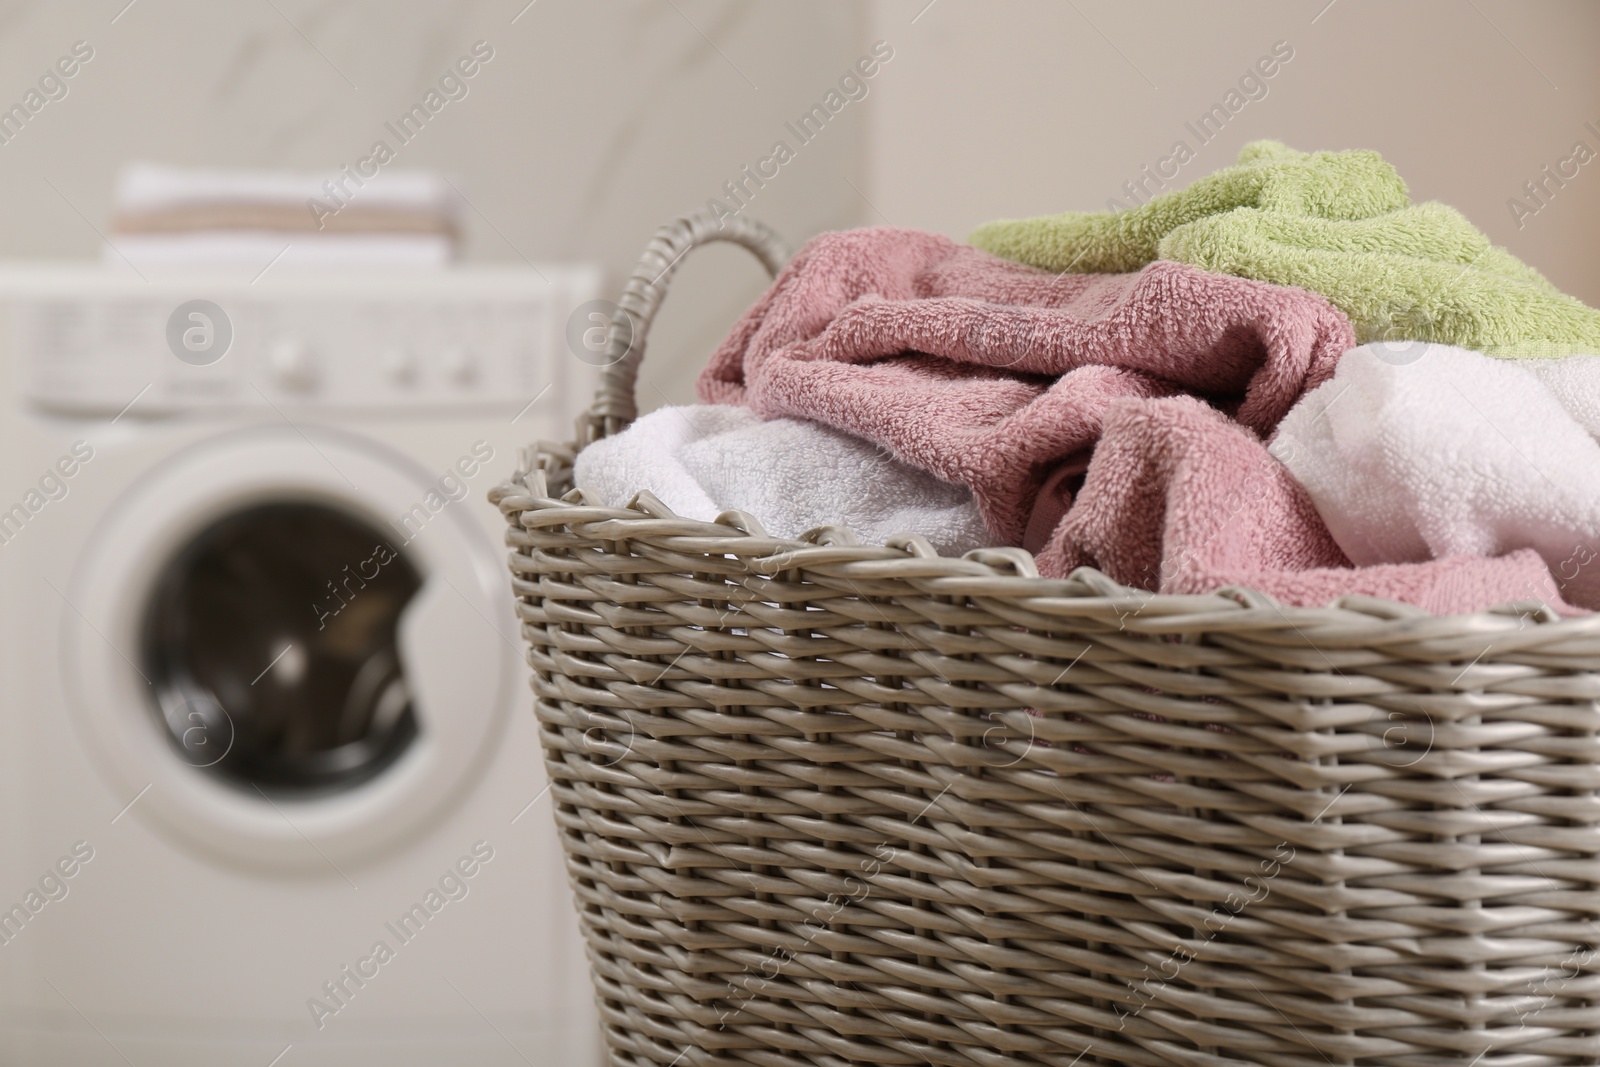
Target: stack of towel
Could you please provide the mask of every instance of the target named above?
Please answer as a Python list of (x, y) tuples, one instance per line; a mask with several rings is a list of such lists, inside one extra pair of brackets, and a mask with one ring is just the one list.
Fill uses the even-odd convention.
[(1154, 591), (1192, 593), (1245, 584), (1292, 604), (1322, 605), (1348, 593), (1392, 598), (1445, 614), (1535, 598), (1567, 614), (1600, 607), (1600, 357), (1600, 313), (1561, 292), (1442, 204), (1412, 204), (1398, 173), (1371, 151), (1302, 153), (1265, 141), (1246, 147), (1237, 165), (1127, 211), (988, 223), (965, 246), (933, 234), (887, 228), (821, 235), (803, 249), (712, 356), (698, 384), (703, 406), (659, 411), (579, 455), (577, 485), (613, 506), (648, 488), (681, 513), (709, 519), (731, 507), (750, 512), (781, 537), (836, 523), (874, 541), (891, 532), (922, 532), (951, 554), (982, 543), (1026, 546), (1047, 578), (1093, 565), (1120, 582)]
[(106, 248), (106, 258), (155, 267), (172, 264), (231, 264), (260, 267), (274, 261), (287, 264), (436, 266), (454, 259), (459, 229), (460, 196), (443, 176), (423, 171), (379, 171), (365, 178), (345, 171), (333, 175), (269, 171), (187, 169), (135, 163), (122, 170), (115, 189), (112, 247)]

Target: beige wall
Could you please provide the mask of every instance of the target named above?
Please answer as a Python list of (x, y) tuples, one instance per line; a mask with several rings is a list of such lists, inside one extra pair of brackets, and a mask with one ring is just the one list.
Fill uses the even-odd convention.
[(1266, 98), (1247, 103), (1179, 175), (1180, 184), (1230, 163), (1244, 142), (1270, 136), (1304, 149), (1365, 147), (1379, 150), (1398, 167), (1417, 199), (1443, 199), (1573, 294), (1600, 305), (1600, 158), (1590, 164), (1519, 229), (1505, 203), (1544, 166), (1566, 158), (1579, 138), (1600, 153), (1600, 134), (1585, 129), (1586, 120), (1600, 128), (1600, 5), (1588, 0), (1335, 0), (1269, 0), (1025, 2), (1021, 0), (939, 0), (918, 17), (928, 0), (881, 0), (874, 13), (875, 34), (897, 42), (897, 67), (878, 97), (871, 140), (872, 199), (894, 223), (963, 235), (986, 218), (1101, 209), (1126, 181), (1165, 155), (1193, 122), (1278, 40), (1289, 41), (1295, 57), (1268, 82)]
[[(96, 56), (0, 155), (0, 257), (97, 257), (116, 166), (129, 157), (176, 163), (333, 169), (365, 152), (378, 132), (478, 38), (491, 42), (496, 57), (400, 157), (398, 164), (441, 168), (458, 177), (476, 209), (467, 216), (467, 255), (484, 260), (595, 258), (618, 285), (656, 224), (702, 205), (746, 164), (755, 164), (878, 38), (890, 42), (895, 56), (844, 111), (757, 194), (749, 210), (798, 242), (820, 230), (884, 221), (963, 235), (986, 218), (1099, 207), (1145, 164), (1155, 164), (1275, 41), (1289, 41), (1295, 56), (1180, 174), (1178, 184), (1227, 164), (1245, 140), (1274, 135), (1300, 147), (1376, 147), (1396, 163), (1418, 197), (1443, 198), (1572, 292), (1600, 304), (1600, 161), (1590, 165), (1519, 230), (1505, 202), (1581, 137), (1600, 149), (1585, 120), (1600, 122), (1600, 5), (1585, 1), (1338, 0), (1311, 24), (1327, 0), (1235, 2), (915, 0), (539, 0), (523, 12), (523, 0), (273, 0), (138, 0), (112, 22), (125, 0), (32, 0), (0, 8), (0, 103), (17, 98), (76, 39), (91, 41)], [(687, 265), (660, 318), (640, 397), (646, 407), (692, 397), (692, 376), (735, 316), (763, 287), (759, 268), (735, 249), (712, 248)]]

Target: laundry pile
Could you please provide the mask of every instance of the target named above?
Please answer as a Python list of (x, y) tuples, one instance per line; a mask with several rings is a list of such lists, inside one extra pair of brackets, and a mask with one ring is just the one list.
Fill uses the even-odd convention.
[(1535, 599), (1569, 615), (1600, 608), (1600, 358), (1600, 311), (1562, 293), (1441, 203), (1411, 204), (1402, 179), (1376, 152), (1300, 152), (1262, 141), (1245, 147), (1237, 165), (1129, 210), (987, 223), (965, 245), (931, 233), (883, 228), (820, 235), (801, 251), (713, 354), (697, 385), (703, 405), (659, 410), (579, 454), (576, 484), (613, 507), (648, 488), (682, 515), (710, 519), (725, 509), (748, 511), (779, 537), (834, 523), (874, 542), (893, 532), (921, 533), (946, 554), (997, 543), (1030, 549), (1045, 578), (1093, 565), (1121, 583), (1158, 592), (1199, 593), (1238, 583), (1296, 605), (1322, 605), (1349, 593), (1400, 600), (1440, 614)]

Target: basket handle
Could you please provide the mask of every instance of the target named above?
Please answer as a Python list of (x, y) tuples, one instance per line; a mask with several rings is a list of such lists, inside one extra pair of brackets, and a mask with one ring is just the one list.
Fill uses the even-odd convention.
[(775, 277), (791, 256), (785, 242), (767, 225), (740, 215), (721, 217), (702, 211), (679, 217), (658, 229), (628, 280), (608, 325), (603, 367), (594, 403), (579, 424), (583, 444), (621, 431), (637, 417), (635, 386), (648, 332), (671, 279), (683, 257), (692, 249), (716, 241), (729, 241), (750, 250)]

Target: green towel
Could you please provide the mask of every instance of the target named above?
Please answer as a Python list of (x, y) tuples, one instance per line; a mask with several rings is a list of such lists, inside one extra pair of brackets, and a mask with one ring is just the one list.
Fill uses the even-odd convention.
[(1490, 241), (1456, 210), (1440, 203), (1425, 203), (1368, 219), (1344, 221), (1280, 214), (1245, 208), (1201, 219), (1172, 231), (1159, 245), (1159, 256), (1217, 272), (1309, 289), (1325, 296), (1351, 318), (1359, 342), (1389, 339), (1423, 340), (1450, 344), (1501, 357), (1544, 357), (1600, 352), (1600, 312), (1559, 291), (1536, 271)]
[(1239, 164), (1137, 208), (1112, 214), (1073, 214), (985, 225), (972, 235), (972, 244), (1006, 258), (1061, 272), (1135, 271), (1154, 259), (1170, 259), (1222, 273), (1308, 289), (1322, 294), (1351, 318), (1359, 340), (1422, 340), (1450, 344), (1502, 357), (1547, 357), (1600, 352), (1600, 312), (1557, 290), (1536, 271), (1491, 242), (1460, 213), (1438, 202), (1409, 206), (1397, 175), (1372, 152), (1301, 154), (1272, 142), (1258, 142), (1245, 148)]
[(1114, 213), (1072, 213), (1026, 220), (1004, 220), (987, 223), (972, 234), (969, 243), (1001, 257), (1060, 272), (1094, 273), (1135, 271), (1156, 258), (1159, 241), (1174, 229), (1195, 220), (1242, 207), (1339, 219), (1361, 219), (1409, 205), (1406, 186), (1393, 167), (1372, 151), (1302, 153), (1270, 140), (1245, 145), (1236, 165), (1200, 179), (1184, 189), (1158, 195), (1143, 205)]

